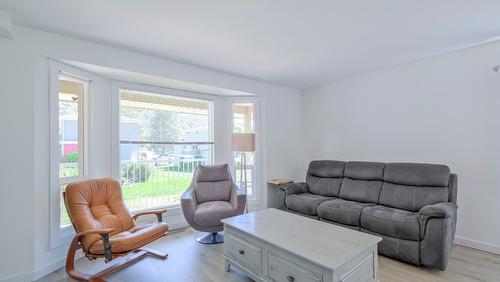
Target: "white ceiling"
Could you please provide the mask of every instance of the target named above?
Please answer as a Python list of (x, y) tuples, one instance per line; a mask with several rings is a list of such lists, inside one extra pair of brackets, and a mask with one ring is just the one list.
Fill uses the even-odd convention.
[(43, 30), (51, 31), (169, 59), (291, 87), (303, 88), (408, 62), (466, 47), (493, 39), (500, 34), (500, 0), (376, 0), (251, 0), (246, 1), (224, 0), (181, 0), (175, 1), (99, 0), (73, 1), (55, 0), (1, 0), (0, 9), (10, 12), (14, 23)]

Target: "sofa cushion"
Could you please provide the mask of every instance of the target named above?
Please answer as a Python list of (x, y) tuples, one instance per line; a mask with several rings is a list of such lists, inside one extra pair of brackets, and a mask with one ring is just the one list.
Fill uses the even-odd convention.
[(363, 208), (375, 205), (370, 203), (363, 203), (341, 199), (335, 199), (331, 200), (325, 201), (318, 205), (317, 212), (320, 219), (324, 219), (346, 225), (355, 226), (359, 226), (361, 212)]
[(416, 212), (424, 206), (448, 201), (449, 195), (449, 191), (448, 187), (450, 176), (450, 168), (444, 165), (426, 164), (404, 163), (388, 163), (385, 167), (383, 176), (384, 182), (380, 193), (379, 204), (392, 207)]
[(312, 161), (310, 162), (307, 174), (318, 177), (335, 178), (341, 178), (343, 177), (345, 162), (340, 161), (324, 160), (319, 160), (317, 161)]
[(194, 211), (193, 220), (197, 225), (208, 227), (217, 226), (222, 224), (220, 220), (237, 215), (236, 210), (233, 205), (229, 202), (223, 201), (210, 201), (198, 205)]
[(444, 187), (448, 186), (450, 175), (450, 170), (448, 166), (436, 164), (399, 163), (388, 163), (385, 167), (383, 177), (384, 181), (402, 185), (432, 187)]
[(364, 208), (361, 214), (361, 227), (370, 231), (400, 239), (413, 240), (420, 240), (418, 213), (411, 212), (404, 210), (377, 205), (375, 206)]
[(339, 197), (344, 199), (362, 202), (368, 202), (373, 203), (377, 205), (382, 185), (382, 181), (356, 180), (348, 178), (344, 178), (342, 182), (339, 194)]
[(417, 212), (424, 206), (448, 201), (448, 196), (449, 192), (447, 187), (426, 187), (402, 185), (384, 182), (382, 186), (378, 203), (386, 206)]
[(302, 193), (300, 194), (295, 194), (289, 195), (286, 199), (286, 204), (287, 208), (293, 211), (312, 216), (317, 216), (317, 208), (320, 203), (326, 200), (332, 199), (331, 197), (327, 197), (319, 195), (308, 193)]
[(309, 192), (314, 194), (332, 197), (336, 197), (338, 196), (343, 176), (345, 162), (337, 161), (312, 161), (309, 166), (308, 171), (306, 177), (306, 182), (308, 186)]
[(377, 236), (382, 237), (382, 241), (378, 243), (378, 252), (383, 255), (397, 259), (415, 264), (420, 266), (420, 242), (418, 241), (408, 240), (397, 238), (392, 237), (380, 234), (361, 228), (360, 231)]
[(378, 200), (382, 184), (383, 174), (385, 163), (367, 162), (348, 162), (345, 166), (344, 176), (339, 193), (339, 197), (345, 199), (354, 201), (365, 202), (378, 203)]
[(375, 162), (364, 162), (350, 161), (345, 164), (344, 177), (360, 180), (377, 180), (382, 181), (384, 172), (385, 163)]
[(331, 197), (338, 197), (339, 192), (342, 181), (342, 178), (322, 178), (308, 175), (306, 179), (307, 185), (308, 183), (308, 188), (309, 192), (314, 194)]
[(320, 218), (319, 220), (337, 226), (354, 230), (359, 231), (360, 231), (360, 227), (359, 226), (355, 226), (347, 225), (332, 221), (328, 221), (330, 220)]

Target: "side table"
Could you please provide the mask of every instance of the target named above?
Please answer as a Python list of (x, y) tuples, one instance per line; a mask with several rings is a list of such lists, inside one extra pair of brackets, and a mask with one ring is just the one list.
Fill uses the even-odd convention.
[(280, 178), (278, 179), (274, 179), (268, 180), (267, 185), (267, 208), (275, 208), (281, 210), (285, 210), (285, 192), (283, 188), (282, 190), (283, 185), (295, 182), (291, 179), (287, 178)]

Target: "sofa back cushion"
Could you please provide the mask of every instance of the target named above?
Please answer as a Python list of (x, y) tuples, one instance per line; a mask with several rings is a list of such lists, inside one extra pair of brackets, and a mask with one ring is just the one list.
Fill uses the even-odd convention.
[(383, 181), (383, 176), (385, 163), (369, 162), (348, 162), (345, 164), (344, 177), (340, 190), (339, 197), (348, 200), (361, 202), (378, 203), (380, 193)]
[(384, 182), (381, 189), (379, 203), (386, 206), (417, 212), (424, 206), (442, 202), (447, 202), (449, 195), (448, 183), (450, 178), (450, 168), (444, 165), (428, 164), (400, 163), (389, 163), (385, 166), (383, 178)]
[(325, 196), (338, 196), (344, 172), (344, 168), (345, 162), (339, 161), (335, 161), (321, 160), (319, 161), (313, 161), (310, 163), (306, 177), (306, 182), (308, 185), (309, 192), (315, 194)]

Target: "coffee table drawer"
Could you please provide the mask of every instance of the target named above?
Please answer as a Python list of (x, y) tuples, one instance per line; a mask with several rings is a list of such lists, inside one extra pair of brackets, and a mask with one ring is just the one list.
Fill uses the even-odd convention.
[(243, 239), (236, 237), (230, 233), (227, 235), (228, 247), (228, 255), (237, 262), (241, 263), (240, 264), (256, 274), (262, 274), (262, 248), (255, 245)]
[(322, 282), (322, 276), (285, 259), (279, 257), (273, 254), (269, 254), (269, 276), (273, 281), (280, 282)]

